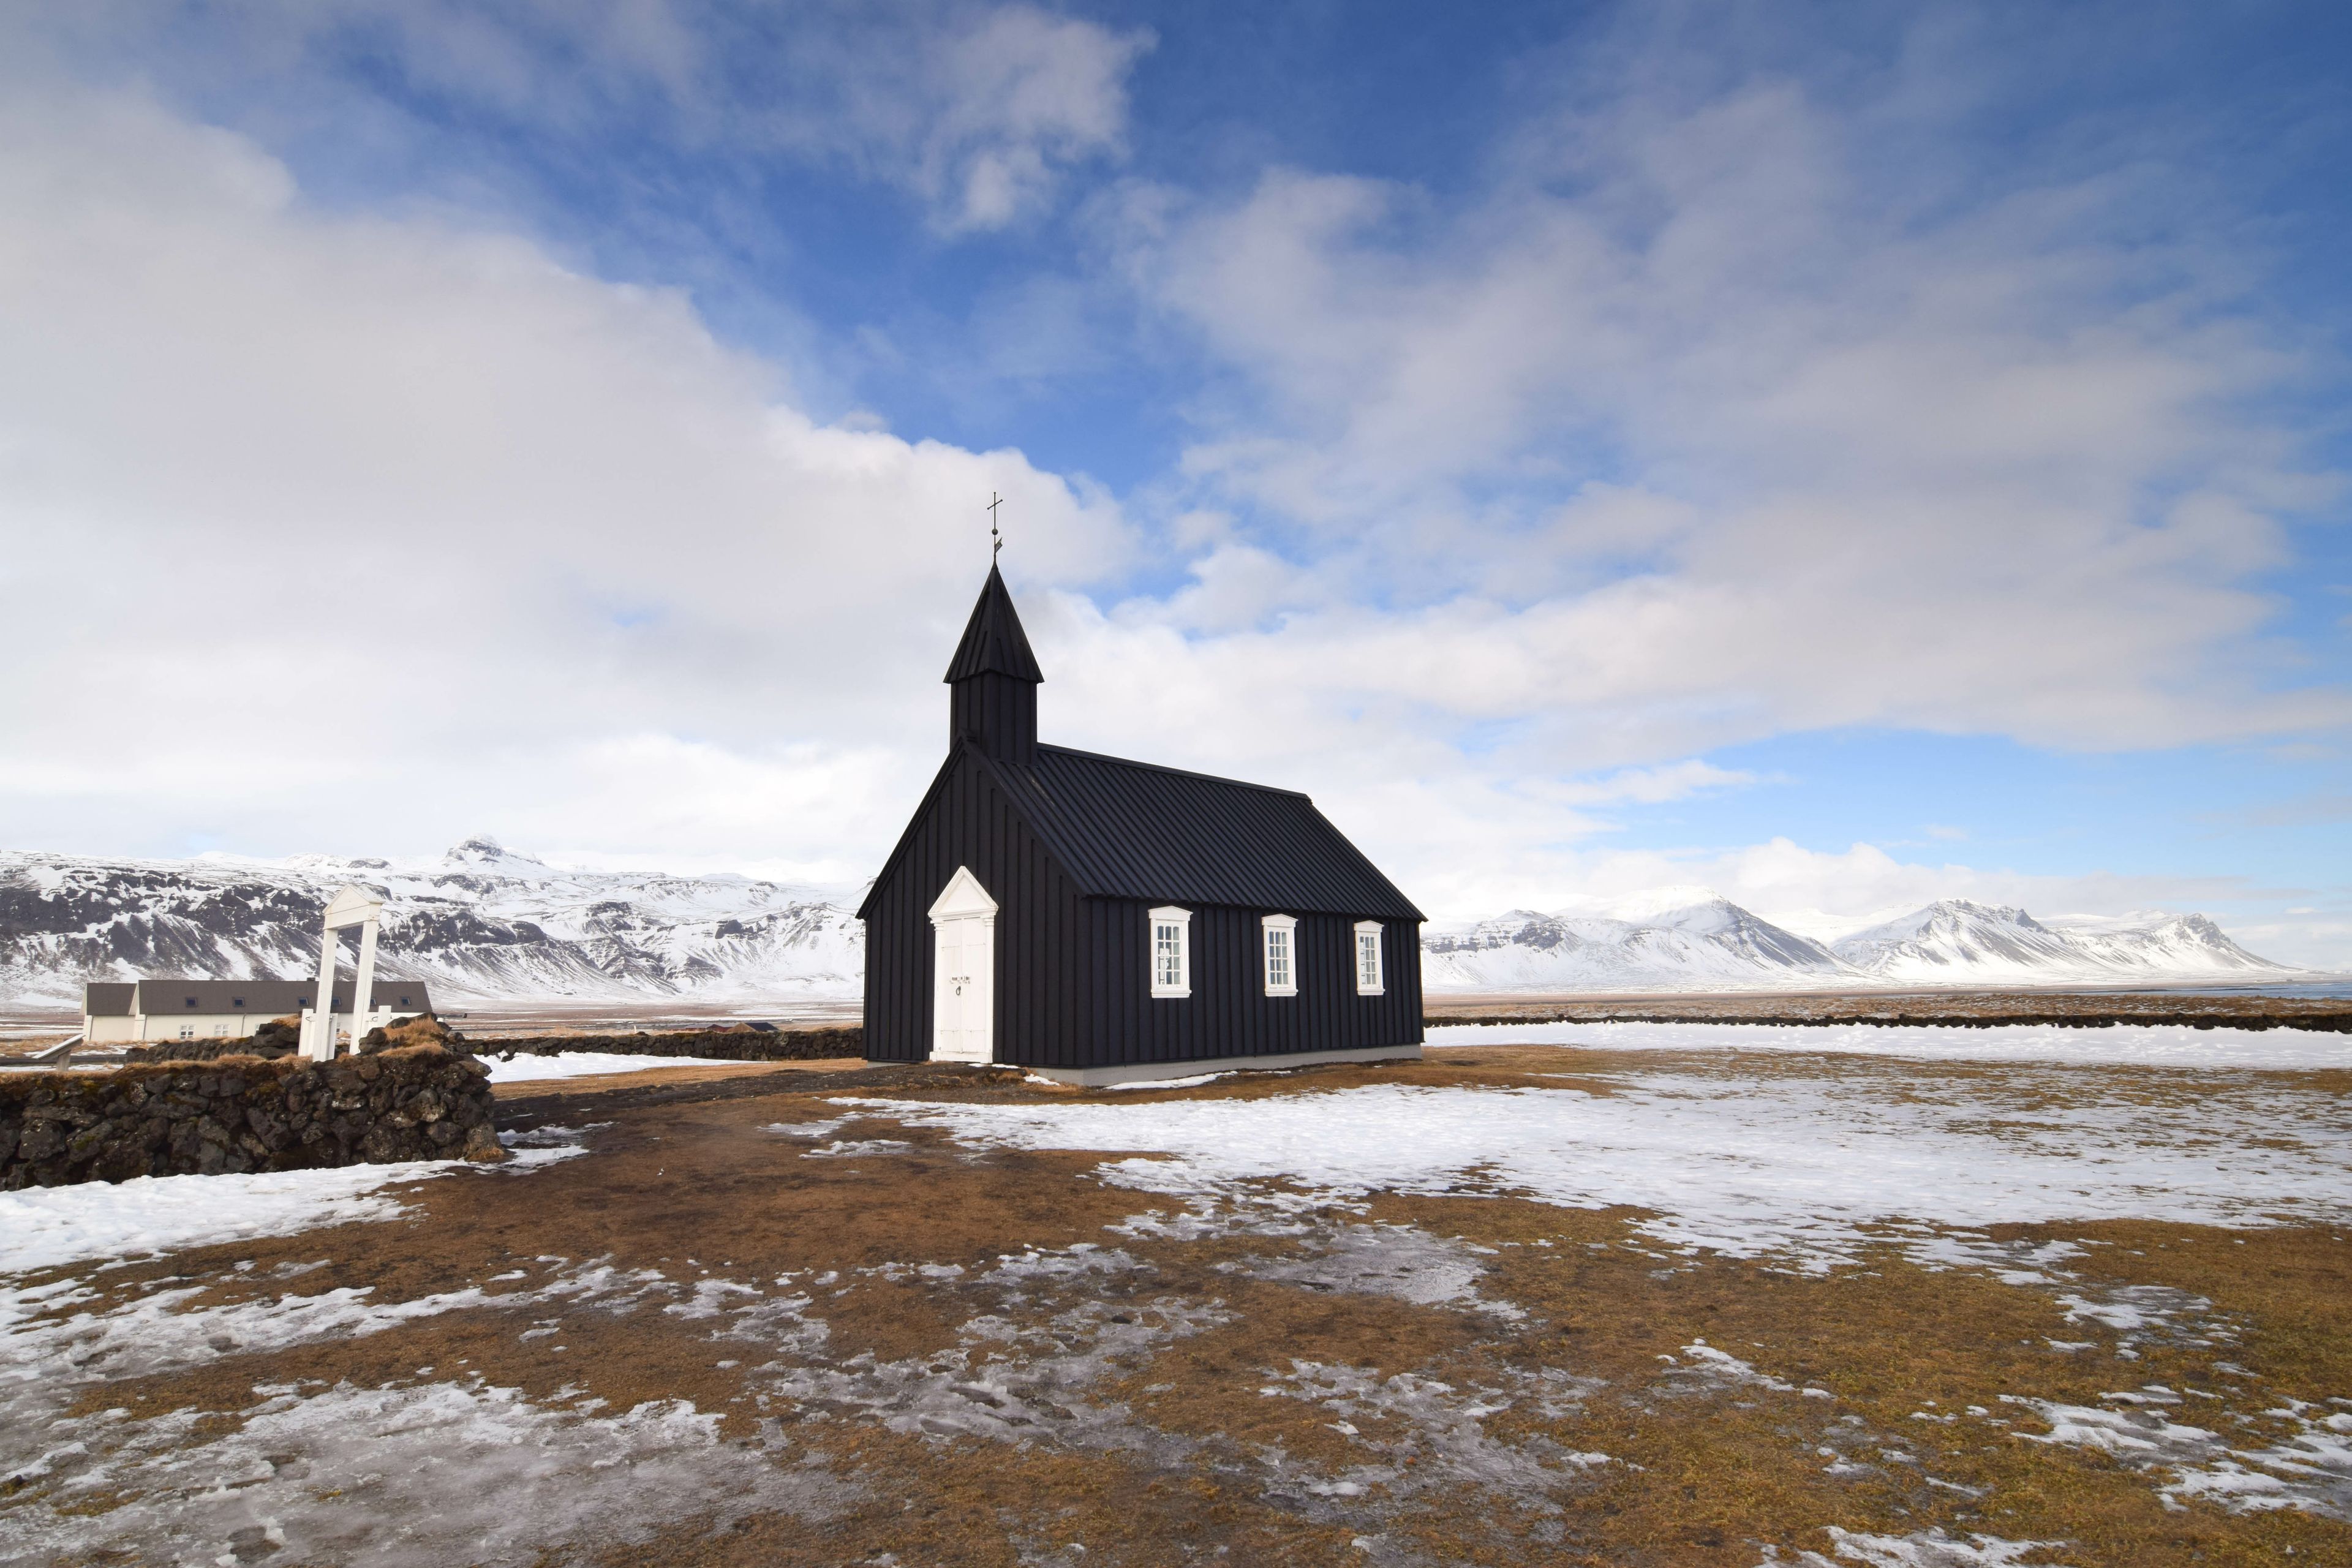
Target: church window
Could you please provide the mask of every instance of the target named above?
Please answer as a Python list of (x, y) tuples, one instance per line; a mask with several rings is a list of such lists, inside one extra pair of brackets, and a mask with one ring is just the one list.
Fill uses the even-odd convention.
[(1367, 921), (1357, 923), (1354, 928), (1356, 955), (1357, 994), (1360, 995), (1379, 995), (1384, 994), (1381, 957), (1382, 928), (1379, 922)]
[(1155, 997), (1184, 997), (1190, 995), (1189, 938), (1190, 911), (1177, 907), (1161, 907), (1150, 911), (1151, 994)]
[(1268, 996), (1294, 996), (1297, 991), (1295, 944), (1297, 918), (1285, 915), (1264, 916), (1265, 991)]

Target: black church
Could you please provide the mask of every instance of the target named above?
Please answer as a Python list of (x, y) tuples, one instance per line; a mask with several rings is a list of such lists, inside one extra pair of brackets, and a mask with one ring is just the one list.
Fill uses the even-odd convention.
[(1043, 679), (1000, 574), (992, 567), (945, 679), (950, 689), (950, 752), (857, 912), (866, 926), (866, 1054), (876, 1061), (955, 1060), (1014, 1064), (1065, 1081), (1097, 1084), (1306, 1061), (1418, 1058), (1423, 1037), (1418, 910), (1301, 794), (1042, 744), (1036, 740), (1036, 689)]

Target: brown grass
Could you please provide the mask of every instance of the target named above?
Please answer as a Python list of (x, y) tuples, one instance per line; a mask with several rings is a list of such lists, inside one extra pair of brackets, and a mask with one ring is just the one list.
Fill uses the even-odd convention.
[[(1896, 1535), (1929, 1529), (2063, 1542), (2041, 1561), (2099, 1564), (2352, 1563), (2352, 1527), (2308, 1513), (2167, 1510), (2152, 1478), (2095, 1454), (2024, 1440), (2041, 1426), (2003, 1395), (2084, 1404), (2147, 1383), (2211, 1391), (2194, 1414), (2208, 1427), (2295, 1399), (2352, 1394), (2352, 1244), (2327, 1227), (2231, 1231), (2146, 1223), (1996, 1230), (1995, 1240), (2085, 1245), (2063, 1289), (1913, 1266), (1888, 1245), (1857, 1267), (1809, 1276), (1753, 1260), (1665, 1256), (1639, 1232), (1640, 1212), (1570, 1210), (1513, 1199), (1381, 1196), (1355, 1213), (1326, 1208), (1295, 1236), (1245, 1224), (1189, 1241), (1112, 1230), (1160, 1201), (1103, 1184), (1089, 1155), (970, 1150), (879, 1117), (842, 1128), (841, 1138), (903, 1140), (904, 1152), (816, 1158), (824, 1142), (763, 1130), (842, 1112), (794, 1086), (795, 1063), (632, 1076), (771, 1074), (773, 1089), (740, 1098), (653, 1106), (614, 1099), (614, 1079), (511, 1087), (567, 1095), (564, 1120), (602, 1121), (590, 1155), (524, 1175), (446, 1176), (415, 1188), (416, 1217), (189, 1253), (97, 1276), (117, 1303), (170, 1279), (202, 1281), (204, 1305), (362, 1284), (391, 1301), (476, 1285), (511, 1299), (368, 1335), (92, 1386), (79, 1409), (200, 1407), (235, 1423), (264, 1383), (385, 1384), (476, 1375), (538, 1402), (688, 1399), (747, 1439), (765, 1415), (854, 1494), (824, 1522), (762, 1514), (719, 1534), (685, 1527), (646, 1548), (559, 1551), (549, 1561), (724, 1564), (1023, 1563), (1082, 1542), (1087, 1563), (1323, 1563), (1378, 1558), (1379, 1562), (1756, 1564), (1765, 1551), (1831, 1552), (1826, 1526)], [(1052, 1436), (928, 1437), (775, 1394), (788, 1366), (906, 1367), (973, 1352), (965, 1326), (988, 1314), (1081, 1350), (1110, 1313), (1144, 1324), (1188, 1321), (1113, 1363), (1081, 1396), (1147, 1446), (1087, 1449)], [(1351, 1225), (1408, 1226), (1481, 1264), (1480, 1296), (1519, 1315), (1268, 1279)], [(1191, 1093), (1247, 1098), (1392, 1081), (1608, 1089), (1620, 1061), (1594, 1053), (1494, 1049), (1446, 1053), (1423, 1065), (1223, 1081)], [(713, 1339), (716, 1323), (661, 1310), (713, 1278), (808, 1293), (830, 1336), (812, 1353)], [(2163, 1284), (2209, 1299), (2215, 1344), (2139, 1342), (2136, 1363), (2114, 1331), (2065, 1320), (2056, 1294)], [(1438, 1407), (1496, 1406), (1463, 1428), (1535, 1467), (1512, 1482), (1482, 1481), (1429, 1420), (1313, 1397), (1312, 1366), (1390, 1387), (1446, 1384)], [(1087, 1243), (1124, 1249), (1134, 1268), (1026, 1289), (1021, 1304), (975, 1279), (1002, 1256)], [(524, 1306), (520, 1298), (591, 1258), (658, 1278), (638, 1300)], [(2021, 1095), (2064, 1095), (2063, 1073), (1941, 1065), (1889, 1078), (1890, 1093), (1933, 1093), (1940, 1075), (2006, 1075)], [(1696, 1375), (1688, 1347), (1702, 1340), (1790, 1387)], [(1740, 1070), (1877, 1073), (1887, 1064), (1747, 1058)], [(2341, 1095), (2343, 1075), (2274, 1075), (2291, 1092)], [(2152, 1100), (2189, 1092), (2189, 1074), (2131, 1079)], [(1353, 1499), (1315, 1492), (1349, 1473), (1377, 1474)], [(977, 1082), (945, 1092), (994, 1099), (1038, 1091)], [(1643, 1072), (1721, 1070), (1642, 1054)], [(279, 1283), (272, 1271), (324, 1258), (327, 1266)], [(1530, 1389), (1580, 1389), (1546, 1410)], [(961, 1265), (953, 1279), (891, 1266)], [(1862, 1468), (1833, 1475), (1824, 1447)], [(32, 1486), (0, 1510), (44, 1501)]]

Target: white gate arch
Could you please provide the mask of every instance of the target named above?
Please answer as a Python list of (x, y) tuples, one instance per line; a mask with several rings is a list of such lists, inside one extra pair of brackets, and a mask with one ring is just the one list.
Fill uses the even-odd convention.
[(359, 1025), (372, 1010), (373, 984), (380, 921), (384, 900), (359, 885), (345, 885), (326, 907), (315, 1005), (305, 1020), (301, 1048), (303, 1056), (314, 1061), (330, 1061), (336, 1056), (337, 1043), (333, 1001), (339, 931), (356, 925), (362, 926), (352, 1017), (356, 1048)]

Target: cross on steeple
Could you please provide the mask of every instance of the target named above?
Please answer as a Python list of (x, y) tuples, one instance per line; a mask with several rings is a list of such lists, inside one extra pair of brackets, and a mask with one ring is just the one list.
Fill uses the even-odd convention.
[(995, 564), (996, 559), (1002, 549), (1003, 540), (998, 527), (997, 510), (1004, 501), (992, 489), (992, 500), (987, 507), (992, 518), (992, 567)]

